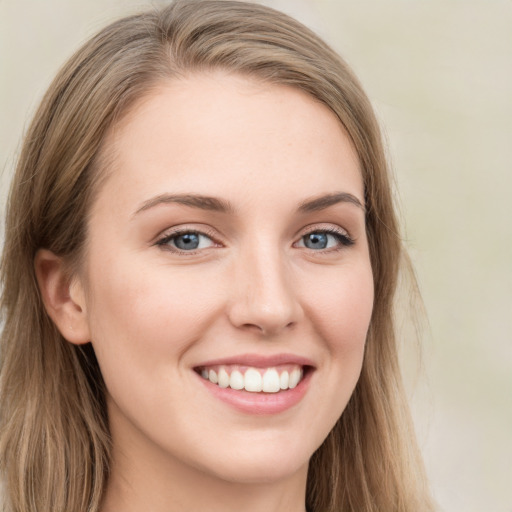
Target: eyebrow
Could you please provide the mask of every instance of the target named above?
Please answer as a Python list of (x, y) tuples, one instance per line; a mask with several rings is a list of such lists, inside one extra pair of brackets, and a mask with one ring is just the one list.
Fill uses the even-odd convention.
[[(236, 209), (227, 201), (219, 198), (201, 195), (191, 194), (161, 194), (146, 201), (135, 211), (135, 215), (161, 204), (179, 204), (204, 210), (225, 213), (233, 213)], [(364, 206), (357, 197), (349, 193), (343, 192), (339, 192), (320, 196), (304, 202), (299, 205), (298, 212), (304, 213), (320, 211), (339, 203), (349, 203), (354, 205), (365, 211)]]
[(192, 194), (161, 194), (144, 202), (141, 207), (136, 210), (134, 214), (135, 215), (161, 204), (179, 204), (210, 211), (225, 213), (229, 213), (235, 210), (229, 202), (218, 198), (207, 196)]
[(299, 206), (298, 211), (304, 213), (320, 211), (339, 203), (349, 203), (354, 205), (365, 211), (365, 207), (357, 197), (349, 193), (343, 192), (329, 194), (320, 196), (304, 202)]

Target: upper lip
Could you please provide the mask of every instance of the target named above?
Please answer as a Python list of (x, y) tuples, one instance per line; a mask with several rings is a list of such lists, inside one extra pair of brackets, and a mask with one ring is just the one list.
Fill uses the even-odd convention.
[(272, 355), (252, 354), (244, 354), (209, 360), (201, 363), (196, 367), (204, 367), (222, 365), (234, 365), (247, 366), (259, 368), (267, 368), (286, 364), (304, 366), (314, 367), (314, 363), (309, 359), (305, 357), (293, 354), (283, 353)]

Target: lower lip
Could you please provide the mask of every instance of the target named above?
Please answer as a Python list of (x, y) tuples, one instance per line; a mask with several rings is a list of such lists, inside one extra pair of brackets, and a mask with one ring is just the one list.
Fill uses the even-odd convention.
[(229, 388), (223, 388), (198, 375), (198, 377), (209, 392), (213, 394), (215, 397), (242, 412), (255, 415), (268, 415), (281, 413), (289, 409), (300, 402), (306, 393), (311, 379), (311, 374), (313, 373), (310, 369), (295, 388), (281, 391), (274, 393), (266, 393), (262, 392), (258, 393), (241, 390), (236, 390)]

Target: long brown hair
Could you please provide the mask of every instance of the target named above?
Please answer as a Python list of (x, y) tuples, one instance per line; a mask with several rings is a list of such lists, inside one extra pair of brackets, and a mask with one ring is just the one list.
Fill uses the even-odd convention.
[(250, 3), (220, 0), (178, 0), (169, 6), (119, 20), (102, 30), (79, 50), (60, 71), (45, 96), (26, 135), (10, 194), (1, 269), (3, 330), (1, 339), (0, 396), (0, 469), (4, 478), (5, 511), (97, 512), (108, 479), (110, 443), (103, 382), (91, 345), (75, 346), (63, 338), (45, 312), (34, 273), (34, 255), (39, 248), (46, 248), (68, 260), (71, 270), (78, 267), (86, 242), (87, 217), (94, 195), (108, 166), (101, 149), (106, 132), (144, 95), (161, 82), (191, 71), (219, 69), (301, 89), (329, 107), (348, 131), (359, 157), (365, 186), (366, 222), (374, 278), (375, 300), (361, 377), (344, 413), (310, 461), (307, 490), (307, 508), (312, 512), (416, 512), (433, 510), (404, 395), (398, 364), (392, 308), (403, 251), (391, 195), (390, 179), (379, 129), (369, 102), (357, 79), (342, 59), (306, 27), (273, 9)]

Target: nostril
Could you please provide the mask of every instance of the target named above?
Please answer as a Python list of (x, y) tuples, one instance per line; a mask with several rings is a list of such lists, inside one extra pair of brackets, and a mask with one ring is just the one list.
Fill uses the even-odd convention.
[(296, 322), (289, 322), (283, 325), (282, 323), (276, 322), (261, 321), (258, 323), (245, 323), (239, 327), (247, 331), (251, 331), (262, 336), (269, 337), (273, 336), (280, 333), (284, 330), (294, 329)]

